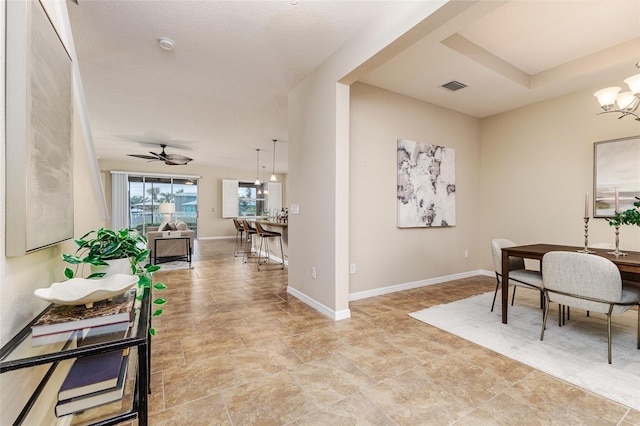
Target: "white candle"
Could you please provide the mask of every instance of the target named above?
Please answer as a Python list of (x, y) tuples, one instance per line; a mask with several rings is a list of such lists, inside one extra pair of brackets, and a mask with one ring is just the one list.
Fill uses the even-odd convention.
[(585, 211), (584, 218), (588, 218), (589, 216), (589, 210), (588, 197), (588, 193), (589, 192), (585, 193)]
[(616, 213), (619, 212), (619, 195), (618, 188), (616, 188), (615, 191), (615, 211)]

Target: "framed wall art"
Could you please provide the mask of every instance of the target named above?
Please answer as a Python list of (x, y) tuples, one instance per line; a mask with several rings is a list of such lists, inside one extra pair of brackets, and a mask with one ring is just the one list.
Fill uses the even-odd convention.
[(455, 150), (443, 146), (426, 144), (404, 139), (397, 139), (397, 212), (399, 228), (426, 227), (443, 227), (454, 226), (456, 221), (455, 184)]
[(624, 211), (634, 207), (632, 202), (636, 201), (635, 197), (640, 197), (640, 136), (604, 141), (594, 143), (594, 217), (609, 217), (614, 214), (615, 204), (615, 194), (617, 189), (619, 202), (619, 210)]
[(21, 255), (72, 238), (74, 230), (73, 175), (73, 109), (72, 60), (41, 3), (37, 1), (10, 1), (6, 3), (6, 39), (7, 43), (6, 98), (6, 255), (11, 256)]

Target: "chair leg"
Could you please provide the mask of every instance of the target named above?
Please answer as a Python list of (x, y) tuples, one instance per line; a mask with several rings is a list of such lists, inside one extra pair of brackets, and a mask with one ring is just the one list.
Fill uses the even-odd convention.
[(511, 304), (513, 307), (515, 298), (516, 290), (517, 286), (514, 285), (514, 288), (512, 296), (512, 300)]
[(611, 345), (612, 347), (611, 340), (611, 314), (610, 312), (607, 316), (607, 322), (608, 342), (608, 363), (611, 364), (612, 362), (612, 350)]
[(541, 342), (543, 340), (545, 328), (546, 328), (546, 324), (548, 316), (549, 309), (550, 303), (547, 296), (545, 303), (545, 305), (543, 317), (543, 321), (541, 333), (540, 338)]
[(266, 238), (261, 236), (260, 242), (260, 246), (258, 251), (257, 270), (260, 271), (260, 262), (264, 238)]
[(639, 303), (638, 310), (638, 316), (637, 333), (637, 349), (640, 349), (640, 305)]
[(497, 273), (496, 274), (496, 281), (497, 281), (492, 304), (491, 308), (491, 312), (493, 312), (496, 299), (497, 293), (500, 283)]
[(281, 251), (282, 269), (284, 269), (284, 257), (283, 250), (282, 237), (280, 234), (279, 238), (280, 240), (279, 244), (280, 244)]

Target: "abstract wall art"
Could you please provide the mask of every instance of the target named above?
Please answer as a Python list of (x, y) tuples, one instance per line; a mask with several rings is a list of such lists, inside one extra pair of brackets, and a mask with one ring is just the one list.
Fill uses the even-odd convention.
[(73, 237), (74, 231), (73, 174), (73, 114), (72, 61), (41, 3), (37, 1), (8, 1), (7, 6), (7, 51), (6, 92), (6, 233), (5, 247), (7, 256), (17, 256), (52, 245)]
[(455, 225), (456, 217), (455, 195), (456, 191), (455, 178), (455, 150), (447, 147), (417, 142), (405, 139), (397, 139), (397, 212), (399, 228), (427, 227), (447, 227)]

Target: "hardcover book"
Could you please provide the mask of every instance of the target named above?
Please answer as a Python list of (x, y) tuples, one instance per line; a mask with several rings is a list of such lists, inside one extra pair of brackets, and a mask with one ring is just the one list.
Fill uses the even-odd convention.
[(111, 301), (103, 301), (95, 303), (92, 308), (87, 308), (83, 305), (74, 306), (72, 305), (53, 305), (32, 327), (32, 336), (36, 337), (44, 335), (76, 330), (91, 327), (118, 323), (123, 322), (131, 322), (136, 293), (135, 288), (116, 297)]
[(55, 415), (58, 417), (84, 410), (115, 401), (121, 399), (124, 394), (124, 387), (128, 363), (128, 357), (122, 358), (120, 350), (121, 361), (115, 386), (99, 391), (67, 399), (61, 400), (56, 404), (55, 411)]
[(112, 388), (117, 385), (123, 359), (123, 350), (117, 350), (76, 359), (68, 373), (58, 393), (58, 400), (61, 401)]
[(78, 339), (78, 346), (83, 346), (125, 338), (130, 326), (128, 322), (119, 322), (121, 323), (110, 324), (83, 329), (43, 335), (39, 336), (32, 336), (31, 341), (32, 346), (41, 346), (61, 342), (65, 342), (74, 338)]

